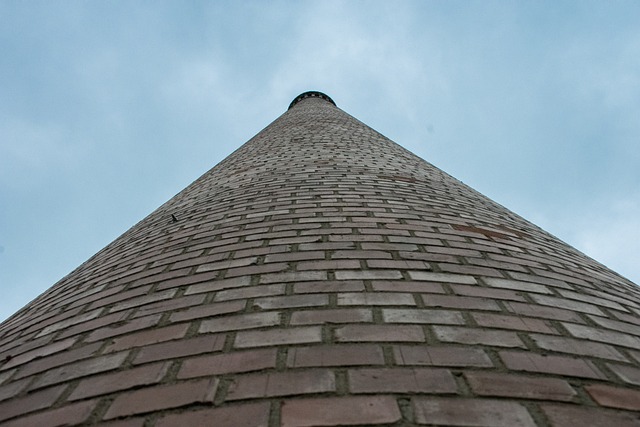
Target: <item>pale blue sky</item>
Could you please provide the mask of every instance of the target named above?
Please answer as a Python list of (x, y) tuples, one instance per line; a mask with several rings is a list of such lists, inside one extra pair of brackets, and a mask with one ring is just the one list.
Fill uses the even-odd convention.
[(342, 109), (471, 186), (640, 284), (640, 1), (477, 1), (226, 2), (138, 1), (0, 1), (0, 285), (4, 294), (0, 304), (0, 320), (15, 312), (198, 177), (280, 115), (296, 95), (307, 90), (321, 90), (331, 96)]

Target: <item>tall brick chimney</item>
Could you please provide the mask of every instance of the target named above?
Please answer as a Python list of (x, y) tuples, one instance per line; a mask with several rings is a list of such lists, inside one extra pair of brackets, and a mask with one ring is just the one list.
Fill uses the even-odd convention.
[(111, 427), (232, 426), (442, 425), (447, 426), (640, 426), (640, 288), (431, 165), (340, 110), (327, 95), (309, 91), (297, 97), (283, 115), (206, 174), (117, 239), (0, 326), (0, 424), (5, 427), (24, 426), (102, 425)]

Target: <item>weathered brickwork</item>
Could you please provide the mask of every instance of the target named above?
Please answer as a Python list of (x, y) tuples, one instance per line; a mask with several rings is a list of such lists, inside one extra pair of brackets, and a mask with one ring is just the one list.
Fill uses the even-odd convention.
[(438, 425), (455, 426), (640, 426), (640, 288), (395, 144), (317, 95), (301, 96), (288, 111), (243, 146), (0, 326), (0, 426), (88, 425), (157, 427), (202, 425), (233, 426)]

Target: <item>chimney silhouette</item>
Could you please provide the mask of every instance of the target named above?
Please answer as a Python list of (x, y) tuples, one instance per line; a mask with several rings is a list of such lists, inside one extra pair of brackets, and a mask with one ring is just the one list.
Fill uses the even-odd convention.
[(640, 426), (640, 290), (634, 284), (421, 159), (339, 109), (327, 95), (311, 91), (298, 96), (283, 115), (191, 185), (0, 325), (0, 426), (102, 425), (111, 427), (421, 425), (464, 426)]

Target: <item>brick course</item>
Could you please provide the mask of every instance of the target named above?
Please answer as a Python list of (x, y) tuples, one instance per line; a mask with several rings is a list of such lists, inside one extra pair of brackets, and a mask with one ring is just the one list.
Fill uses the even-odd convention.
[(637, 286), (458, 181), (341, 111), (325, 95), (305, 94), (287, 112), (220, 163), (0, 326), (0, 421), (3, 426), (84, 425), (126, 427), (190, 425), (245, 426), (330, 426), (347, 425), (640, 426), (640, 291)]

